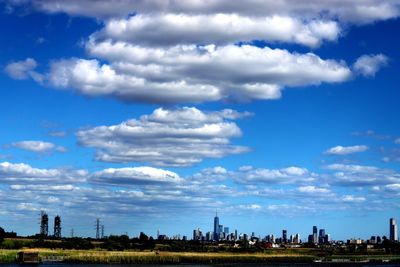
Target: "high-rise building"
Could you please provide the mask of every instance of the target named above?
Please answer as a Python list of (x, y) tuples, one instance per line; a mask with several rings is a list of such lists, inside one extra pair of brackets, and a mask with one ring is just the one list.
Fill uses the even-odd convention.
[(313, 234), (309, 234), (311, 235), (308, 235), (308, 243), (311, 243), (309, 244), (314, 243), (314, 241)]
[(48, 215), (45, 213), (47, 212), (41, 211), (41, 216), (40, 231), (40, 235), (44, 236), (48, 236)]
[(294, 242), (293, 243), (297, 244), (301, 243), (301, 241), (300, 234), (296, 234), (294, 238)]
[(61, 219), (59, 215), (57, 215), (54, 219), (54, 237), (57, 238), (61, 238)]
[(287, 243), (288, 239), (287, 238), (287, 230), (282, 230), (282, 241), (283, 243)]
[(214, 218), (214, 240), (217, 241), (218, 241), (220, 236), (219, 225), (219, 218), (217, 212), (216, 215)]
[(392, 241), (396, 241), (398, 240), (397, 235), (397, 224), (395, 219), (394, 218), (390, 218), (390, 240)]
[(330, 234), (325, 234), (325, 242), (328, 243), (332, 240), (331, 239)]
[(325, 234), (326, 236), (325, 231), (325, 229), (320, 229), (319, 232), (319, 237), (318, 242), (321, 244), (325, 243)]
[(203, 240), (203, 236), (202, 232), (200, 228), (199, 228), (196, 230), (197, 229), (193, 230), (193, 240), (195, 240), (199, 241)]
[(313, 243), (317, 244), (318, 242), (318, 233), (317, 226), (313, 226)]
[(212, 241), (214, 237), (214, 233), (211, 231), (210, 231), (206, 233), (206, 240), (208, 241)]
[(228, 236), (229, 232), (229, 227), (224, 227), (224, 232), (225, 236)]

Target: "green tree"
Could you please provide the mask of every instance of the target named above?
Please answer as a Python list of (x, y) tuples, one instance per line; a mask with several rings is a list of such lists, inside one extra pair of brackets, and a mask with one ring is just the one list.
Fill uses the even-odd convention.
[(0, 228), (0, 243), (2, 243), (6, 234), (4, 229), (1, 227)]

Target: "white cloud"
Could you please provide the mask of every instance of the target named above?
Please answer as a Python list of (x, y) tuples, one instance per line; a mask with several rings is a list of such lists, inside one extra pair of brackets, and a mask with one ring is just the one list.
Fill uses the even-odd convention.
[(96, 159), (101, 161), (114, 162), (148, 162), (154, 165), (163, 166), (189, 166), (200, 162), (205, 158), (219, 158), (227, 155), (244, 153), (250, 150), (246, 147), (231, 145), (229, 139), (241, 136), (241, 131), (237, 125), (228, 119), (243, 116), (236, 112), (229, 110), (224, 110), (220, 112), (204, 112), (195, 108), (184, 107), (179, 109), (171, 110), (160, 108), (155, 110), (152, 114), (142, 116), (138, 119), (129, 120), (117, 125), (107, 126), (101, 126), (76, 132), (80, 145), (97, 149)]
[(361, 196), (346, 195), (341, 198), (341, 201), (346, 202), (354, 203), (365, 202), (366, 200), (366, 198)]
[(34, 185), (30, 184), (24, 185), (18, 184), (9, 185), (12, 190), (23, 190), (42, 191), (70, 191), (75, 189), (75, 187), (74, 186), (70, 184), (62, 185)]
[(146, 184), (157, 183), (178, 183), (184, 181), (177, 174), (173, 172), (155, 168), (149, 167), (134, 167), (132, 168), (118, 168), (120, 169), (111, 168), (100, 171), (93, 174), (91, 178), (93, 182), (94, 181), (102, 183), (120, 185), (126, 185), (142, 183)]
[(5, 68), (5, 71), (11, 78), (19, 80), (24, 80), (30, 78), (31, 78), (37, 82), (42, 82), (44, 78), (42, 75), (35, 71), (34, 71), (37, 66), (37, 64), (35, 60), (31, 58), (27, 58), (26, 60), (13, 62), (9, 63)]
[(339, 164), (332, 164), (324, 167), (327, 169), (337, 171), (329, 178), (332, 179), (328, 182), (331, 184), (356, 187), (383, 185), (387, 184), (400, 183), (400, 174), (392, 170), (386, 169), (382, 169), (372, 166), (353, 165)]
[(39, 153), (44, 153), (54, 151), (63, 152), (61, 153), (66, 152), (65, 148), (61, 146), (57, 146), (54, 144), (49, 142), (37, 141), (28, 140), (26, 141), (15, 142), (11, 144), (12, 146), (17, 148), (34, 152)]
[(280, 98), (282, 89), (286, 87), (294, 87), (347, 81), (351, 76), (351, 71), (344, 63), (333, 60), (323, 60), (313, 53), (303, 54), (291, 53), (286, 50), (278, 49), (263, 48), (247, 45), (240, 46), (230, 45), (218, 47), (213, 45), (205, 46), (198, 46), (194, 45), (165, 48), (150, 48), (131, 45), (126, 43), (106, 41), (97, 43), (92, 40), (88, 44), (87, 49), (92, 56), (107, 59), (111, 64), (102, 64), (97, 60), (72, 59), (53, 62), (48, 76), (51, 86), (62, 89), (71, 89), (85, 95), (114, 97), (126, 102), (173, 103), (188, 102), (204, 102), (231, 99), (238, 101), (247, 101), (255, 99), (275, 99)]
[[(370, 188), (381, 188), (385, 195), (374, 192), (370, 195), (368, 189), (360, 190), (355, 194), (347, 188), (344, 195), (342, 190), (338, 190), (338, 184), (333, 184), (329, 187), (323, 184), (322, 175), (312, 174), (304, 168), (294, 167), (270, 170), (269, 176), (286, 182), (269, 182), (253, 180), (249, 183), (233, 183), (229, 178), (235, 179), (237, 173), (259, 170), (250, 166), (244, 167), (237, 171), (232, 171), (220, 166), (199, 171), (206, 178), (206, 174), (215, 175), (219, 178), (224, 176), (228, 179), (208, 179), (205, 183), (199, 184), (199, 179), (192, 179), (195, 175), (182, 178), (178, 173), (156, 168), (142, 167), (110, 168), (84, 174), (87, 180), (71, 183), (64, 177), (58, 181), (54, 178), (61, 172), (33, 168), (25, 164), (0, 163), (0, 180), (8, 182), (4, 177), (43, 177), (47, 175), (51, 178), (40, 183), (30, 181), (20, 180), (0, 189), (0, 205), (13, 208), (5, 209), (6, 213), (24, 214), (28, 211), (44, 209), (54, 213), (58, 212), (62, 207), (64, 215), (73, 218), (73, 215), (84, 212), (87, 216), (95, 218), (99, 213), (112, 215), (119, 215), (121, 220), (127, 217), (132, 218), (147, 219), (184, 210), (189, 214), (194, 211), (211, 212), (216, 209), (237, 215), (251, 212), (264, 211), (281, 216), (295, 216), (342, 210), (350, 211), (375, 209), (383, 206), (381, 199), (399, 199), (400, 181), (395, 182), (387, 180)], [(395, 177), (396, 173), (376, 169), (371, 175), (380, 174)], [(71, 176), (75, 176), (80, 170), (69, 170)], [(155, 116), (161, 120), (166, 119), (161, 116)], [(302, 179), (311, 176), (313, 180)], [(279, 203), (265, 201), (274, 201), (279, 199)], [(300, 182), (301, 186), (293, 185)], [(24, 170), (19, 172), (11, 170)], [(368, 205), (364, 205), (368, 199)]]
[(302, 186), (298, 188), (298, 191), (302, 193), (313, 194), (329, 194), (332, 192), (329, 189), (325, 188), (321, 188), (313, 186)]
[(400, 138), (398, 138), (395, 140), (395, 144), (400, 144)]
[(34, 203), (29, 203), (23, 202), (25, 203), (21, 203), (16, 206), (16, 209), (22, 211), (39, 211), (39, 207), (38, 209)]
[(230, 174), (230, 172), (224, 168), (220, 166), (215, 166), (217, 167), (203, 169), (199, 172), (194, 174), (191, 178), (191, 181), (193, 181), (197, 183), (205, 183), (209, 184), (211, 182), (222, 181), (227, 179)]
[(324, 167), (329, 170), (344, 171), (352, 172), (369, 173), (379, 170), (377, 167), (371, 166), (356, 165), (348, 164), (331, 164)]
[(360, 152), (364, 152), (368, 150), (369, 149), (368, 146), (362, 145), (357, 145), (355, 146), (349, 146), (345, 147), (343, 146), (339, 146), (333, 147), (324, 152), (326, 153), (324, 154), (335, 155), (346, 155)]
[(282, 216), (286, 216), (290, 217), (297, 216), (300, 214), (311, 214), (315, 213), (320, 210), (314, 205), (313, 206), (307, 205), (303, 205), (283, 204), (272, 204), (267, 206), (267, 211), (276, 215)]
[(388, 191), (398, 193), (400, 193), (400, 183), (395, 183), (397, 184), (391, 184), (385, 185), (385, 187), (384, 188)]
[(307, 22), (302, 21), (298, 19), (286, 16), (276, 16), (256, 17), (242, 16), (235, 14), (209, 14), (205, 15), (171, 14), (164, 14), (147, 14), (143, 15), (139, 14), (128, 19), (115, 19), (107, 22), (104, 29), (94, 35), (97, 39), (105, 39), (110, 38), (115, 41), (117, 40), (144, 46), (174, 46), (180, 44), (214, 44), (221, 45), (243, 41), (263, 40), (275, 42), (291, 42), (313, 47), (318, 45), (325, 40), (332, 41), (337, 39), (341, 30), (336, 21), (328, 21), (314, 20)]
[(240, 204), (242, 205), (238, 205), (236, 208), (247, 211), (258, 211), (262, 209), (262, 206), (257, 204)]
[(256, 183), (285, 184), (304, 183), (308, 182), (312, 182), (316, 180), (316, 174), (310, 172), (304, 168), (295, 167), (295, 166), (279, 169), (268, 169), (260, 168), (256, 169), (246, 165), (246, 168), (240, 168), (238, 172), (232, 173), (232, 175), (237, 183)]
[(353, 69), (357, 74), (362, 75), (366, 77), (373, 77), (382, 67), (386, 66), (388, 62), (388, 58), (384, 55), (383, 54), (380, 54), (376, 55), (364, 55), (358, 58), (354, 64), (353, 65)]
[(76, 182), (80, 182), (85, 181), (88, 173), (84, 170), (53, 169), (44, 169), (34, 168), (27, 164), (22, 163), (18, 163), (2, 162), (0, 165), (0, 179), (4, 182), (16, 182), (49, 183), (47, 182), (55, 183)]
[(308, 18), (317, 18), (324, 17), (337, 19), (343, 22), (348, 22), (360, 24), (365, 23), (369, 23), (380, 20), (385, 20), (398, 17), (400, 12), (400, 2), (397, 0), (383, 0), (379, 1), (373, 0), (354, 1), (342, 0), (323, 1), (317, 0), (300, 1), (284, 0), (279, 1), (267, 0), (234, 1), (228, 0), (210, 0), (186, 1), (174, 0), (170, 1), (160, 0), (115, 0), (111, 6), (107, 0), (99, 0), (95, 1), (87, 0), (71, 0), (67, 1), (57, 0), (17, 1), (9, 0), (9, 2), (14, 4), (29, 3), (35, 8), (47, 12), (54, 13), (63, 12), (72, 15), (80, 15), (100, 18), (119, 17), (124, 17), (130, 13), (149, 14), (153, 13), (200, 14), (230, 13), (242, 15), (261, 16), (276, 15), (274, 14), (291, 15), (295, 17), (301, 16)]

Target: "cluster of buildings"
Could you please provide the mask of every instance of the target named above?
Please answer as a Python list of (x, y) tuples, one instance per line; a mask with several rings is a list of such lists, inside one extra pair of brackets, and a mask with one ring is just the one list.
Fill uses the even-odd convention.
[(231, 241), (238, 240), (238, 238), (244, 238), (243, 236), (239, 237), (236, 229), (233, 234), (229, 232), (229, 227), (225, 227), (219, 223), (219, 218), (217, 212), (214, 218), (214, 231), (210, 231), (208, 232), (204, 235), (201, 229), (200, 228), (193, 230), (193, 240), (200, 241), (223, 241), (221, 240)]
[[(388, 239), (386, 236), (380, 237), (382, 236), (371, 236), (370, 239), (366, 240), (358, 239), (352, 238), (354, 239), (347, 240), (347, 244), (358, 245), (364, 244), (371, 245), (377, 245), (382, 244), (383, 241)], [(398, 237), (397, 224), (396, 219), (394, 218), (390, 218), (389, 222), (389, 240), (392, 241), (399, 241)]]
[[(235, 241), (239, 240), (253, 242), (263, 241), (271, 244), (271, 246), (284, 244), (295, 246), (302, 243), (302, 241), (299, 234), (296, 234), (288, 236), (286, 229), (282, 230), (282, 237), (276, 237), (272, 234), (265, 236), (264, 238), (256, 237), (254, 231), (250, 236), (246, 234), (238, 234), (238, 230), (234, 230), (231, 234), (228, 227), (221, 225), (217, 212), (214, 218), (213, 231), (209, 231), (204, 234), (200, 228), (193, 230), (193, 236), (192, 240), (199, 241)], [(317, 226), (313, 226), (312, 233), (308, 237), (308, 244), (320, 245), (332, 243), (330, 235), (326, 233), (325, 229), (318, 229)], [(40, 236), (47, 237), (49, 236), (49, 218), (46, 212), (42, 211), (40, 218)], [(346, 242), (349, 244), (380, 244), (387, 239), (385, 236), (381, 238), (380, 236), (371, 236), (370, 240), (351, 239)], [(398, 241), (398, 236), (397, 223), (395, 218), (390, 218), (389, 223), (389, 241)], [(61, 217), (58, 215), (54, 217), (54, 231), (52, 237), (57, 238), (61, 238)], [(167, 240), (171, 239), (187, 241), (187, 237), (178, 235), (170, 238), (165, 235), (161, 235), (157, 231), (157, 240)], [(104, 225), (100, 225), (100, 220), (96, 219), (96, 238), (104, 238)]]
[(313, 233), (308, 236), (308, 243), (319, 244), (326, 244), (330, 242), (330, 235), (325, 233), (325, 229), (320, 229), (319, 232), (319, 236), (317, 226), (313, 226)]
[[(236, 230), (230, 234), (229, 227), (225, 227), (220, 223), (219, 218), (217, 212), (214, 218), (213, 231), (206, 232), (205, 235), (200, 228), (193, 230), (193, 240), (198, 241), (231, 241), (242, 240), (249, 241), (253, 242), (262, 241), (273, 244), (298, 244), (302, 243), (301, 238), (299, 234), (290, 235), (289, 238), (287, 234), (287, 230), (282, 230), (282, 237), (276, 237), (272, 234), (267, 236), (260, 241), (260, 237), (255, 237), (254, 231), (250, 237), (246, 234), (239, 234), (238, 236), (238, 231)], [(324, 229), (320, 229), (319, 236), (317, 234), (317, 228), (315, 225), (313, 228), (313, 234), (309, 236), (309, 242), (319, 244), (330, 242), (330, 238), (329, 234), (326, 234)]]
[[(282, 230), (282, 237), (276, 237), (272, 234), (266, 236), (262, 239), (255, 236), (254, 231), (250, 237), (246, 234), (238, 234), (237, 230), (231, 233), (229, 231), (229, 227), (225, 227), (221, 224), (217, 213), (214, 218), (213, 231), (209, 231), (204, 234), (200, 228), (193, 230), (193, 240), (198, 241), (230, 241), (243, 240), (251, 242), (256, 242), (261, 241), (272, 244), (270, 246), (281, 245), (288, 245), (295, 246), (303, 243), (299, 234), (296, 234), (288, 236), (286, 229)], [(321, 245), (332, 243), (330, 234), (326, 233), (325, 229), (318, 229), (317, 226), (313, 226), (312, 230), (312, 234), (308, 235), (307, 244)], [(369, 240), (365, 241), (358, 239), (351, 239), (346, 242), (349, 244), (361, 244), (365, 243), (370, 244), (381, 244), (383, 240), (387, 239), (386, 237), (372, 236)], [(389, 241), (398, 241), (397, 228), (397, 224), (395, 218), (390, 218), (390, 232)]]

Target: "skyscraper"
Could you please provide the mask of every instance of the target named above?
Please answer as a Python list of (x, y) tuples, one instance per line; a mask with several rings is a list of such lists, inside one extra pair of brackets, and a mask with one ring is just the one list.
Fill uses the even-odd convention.
[(394, 218), (390, 218), (390, 240), (392, 241), (396, 241), (398, 240), (397, 235), (397, 224), (395, 219)]
[(216, 216), (214, 218), (214, 240), (217, 241), (218, 241), (220, 236), (219, 225), (219, 218), (217, 213), (216, 211)]
[(282, 230), (282, 241), (283, 243), (287, 243), (288, 239), (287, 241), (287, 230)]
[(313, 243), (317, 244), (318, 242), (318, 233), (317, 226), (313, 226)]
[(319, 232), (319, 238), (318, 240), (320, 244), (326, 243), (325, 242), (325, 229), (320, 229)]

